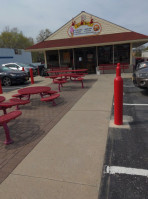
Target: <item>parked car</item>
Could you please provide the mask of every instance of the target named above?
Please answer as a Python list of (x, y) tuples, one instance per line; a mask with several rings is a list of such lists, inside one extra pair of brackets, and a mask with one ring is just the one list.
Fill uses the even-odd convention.
[(134, 85), (140, 88), (148, 88), (148, 62), (142, 62), (138, 64), (135, 71), (133, 73), (133, 81)]
[(9, 86), (15, 83), (23, 83), (27, 81), (28, 80), (29, 80), (28, 74), (27, 73), (23, 71), (19, 71), (8, 68), (10, 67), (0, 66), (0, 77), (2, 84), (2, 85), (7, 86)]
[(34, 76), (37, 75), (37, 69), (33, 67), (28, 65), (29, 64), (17, 63), (5, 63), (7, 64), (2, 64), (2, 66), (4, 66), (14, 70), (17, 70), (22, 71), (24, 66), (24, 70), (30, 77), (30, 68), (34, 69), (33, 70), (33, 74)]
[[(37, 71), (38, 69), (39, 67), (39, 71), (40, 76), (48, 76), (47, 69), (46, 69), (44, 64), (35, 65), (33, 64), (28, 64), (28, 66), (34, 67)], [(37, 72), (37, 73), (38, 73), (38, 72)]]
[(44, 64), (40, 64), (39, 66), (38, 64), (40, 76), (49, 76), (49, 74), (47, 72), (47, 67), (46, 69)]

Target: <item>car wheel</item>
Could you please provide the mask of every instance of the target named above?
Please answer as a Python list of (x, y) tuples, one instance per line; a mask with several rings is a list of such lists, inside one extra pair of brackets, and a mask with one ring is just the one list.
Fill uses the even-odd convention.
[(11, 86), (12, 82), (10, 78), (8, 77), (4, 77), (2, 81), (3, 85), (6, 86)]

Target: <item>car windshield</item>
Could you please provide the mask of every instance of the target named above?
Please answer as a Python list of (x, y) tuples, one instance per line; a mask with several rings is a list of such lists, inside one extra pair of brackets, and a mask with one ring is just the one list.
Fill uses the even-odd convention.
[(35, 67), (36, 67), (36, 66), (32, 64), (28, 64), (28, 66)]
[(22, 63), (18, 63), (16, 64), (22, 67), (29, 68), (36, 67), (32, 64), (26, 64)]
[(142, 69), (140, 68), (148, 67), (148, 62), (141, 62), (143, 63), (139, 63), (137, 66), (137, 69)]
[(22, 67), (29, 67), (29, 65), (27, 64), (22, 63), (18, 63), (16, 64)]
[(0, 71), (2, 72), (6, 72), (11, 71), (9, 72), (13, 71), (15, 71), (9, 68), (4, 66), (5, 67), (0, 67)]

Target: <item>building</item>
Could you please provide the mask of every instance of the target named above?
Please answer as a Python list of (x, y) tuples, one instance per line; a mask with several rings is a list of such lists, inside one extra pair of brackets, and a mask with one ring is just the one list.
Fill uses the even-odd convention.
[(0, 48), (0, 64), (11, 63), (17, 62), (24, 63), (32, 63), (32, 56), (30, 52), (25, 52), (25, 50), (21, 49), (16, 49), (4, 48)]
[(142, 56), (143, 58), (147, 58), (148, 60), (148, 50), (144, 50), (146, 51), (142, 51)]
[(74, 69), (81, 68), (87, 68), (89, 73), (96, 73), (98, 66), (102, 65), (106, 67), (114, 65), (119, 62), (122, 64), (132, 65), (132, 48), (134, 48), (148, 42), (148, 36), (134, 32), (115, 24), (82, 11), (82, 12), (75, 17), (70, 21), (56, 31), (43, 41), (32, 46), (27, 49), (29, 51), (43, 51), (45, 59), (45, 64), (48, 68), (52, 66), (51, 65), (60, 67), (67, 66)]

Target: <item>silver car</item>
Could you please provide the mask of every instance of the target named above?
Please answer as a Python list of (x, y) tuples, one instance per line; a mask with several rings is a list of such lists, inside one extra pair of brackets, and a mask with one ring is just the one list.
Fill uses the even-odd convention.
[(28, 74), (29, 77), (30, 75), (30, 68), (34, 69), (33, 70), (33, 74), (34, 76), (37, 75), (37, 69), (36, 69), (33, 67), (26, 64), (20, 63), (5, 63), (7, 64), (2, 64), (2, 66), (4, 66), (14, 70), (17, 70), (22, 71), (24, 67), (24, 71)]

